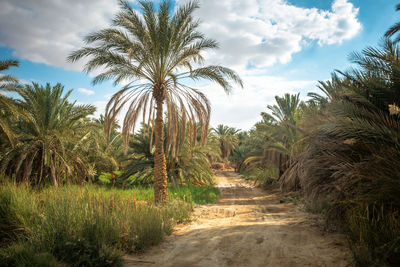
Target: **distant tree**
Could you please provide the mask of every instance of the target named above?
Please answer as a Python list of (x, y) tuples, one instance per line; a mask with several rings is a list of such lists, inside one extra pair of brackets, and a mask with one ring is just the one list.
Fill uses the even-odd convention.
[(107, 137), (105, 133), (105, 118), (102, 113), (99, 118), (92, 120), (86, 124), (90, 129), (81, 148), (86, 152), (87, 158), (95, 172), (99, 174), (103, 172), (110, 172), (118, 170), (122, 167), (122, 163), (124, 156), (123, 147), (123, 143), (118, 123), (114, 124), (113, 128)]
[(239, 142), (237, 134), (240, 130), (235, 128), (220, 124), (215, 128), (211, 129), (216, 136), (219, 142), (220, 146), (221, 157), (224, 159), (227, 159), (231, 153), (231, 152)]
[(289, 166), (291, 157), (296, 144), (301, 139), (301, 132), (297, 124), (303, 114), (303, 107), (304, 103), (300, 100), (299, 94), (292, 95), (290, 94), (286, 94), (282, 97), (278, 96), (275, 97), (276, 104), (267, 106), (269, 112), (262, 112), (260, 116), (264, 119), (256, 124), (253, 138), (257, 140), (261, 149), (253, 149), (255, 152), (244, 161), (251, 167), (260, 167), (262, 168), (274, 166), (278, 169), (279, 176), (281, 176)]

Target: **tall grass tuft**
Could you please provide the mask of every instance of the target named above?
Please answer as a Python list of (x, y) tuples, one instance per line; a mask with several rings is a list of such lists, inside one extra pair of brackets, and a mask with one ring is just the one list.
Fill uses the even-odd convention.
[(165, 207), (158, 207), (149, 202), (139, 200), (135, 195), (125, 195), (111, 192), (107, 193), (93, 186), (80, 187), (76, 186), (65, 186), (57, 189), (51, 188), (45, 189), (39, 192), (22, 185), (18, 186), (9, 184), (0, 185), (0, 210), (1, 214), (0, 235), (1, 239), (0, 262), (16, 266), (25, 266), (27, 261), (40, 262), (46, 259), (50, 262), (66, 263), (75, 266), (120, 266), (123, 253), (141, 251), (161, 241), (164, 235), (171, 233), (174, 223), (186, 221), (192, 208), (191, 203), (173, 199)]

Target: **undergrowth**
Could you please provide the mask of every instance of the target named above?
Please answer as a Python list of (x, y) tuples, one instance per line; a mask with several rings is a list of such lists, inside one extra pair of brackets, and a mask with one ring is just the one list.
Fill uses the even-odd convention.
[(153, 204), (152, 189), (134, 189), (126, 190), (101, 188), (91, 185), (82, 187), (70, 185), (61, 187), (57, 189), (49, 188), (38, 191), (24, 185), (0, 184), (0, 266), (55, 266), (61, 263), (73, 266), (120, 266), (122, 262), (122, 254), (127, 253), (142, 251), (151, 246), (159, 243), (164, 236), (171, 233), (174, 224), (187, 221), (191, 210), (194, 203), (207, 203), (216, 201), (219, 194), (216, 189), (191, 187), (182, 187), (170, 190), (170, 199), (167, 205), (163, 207), (158, 207)]

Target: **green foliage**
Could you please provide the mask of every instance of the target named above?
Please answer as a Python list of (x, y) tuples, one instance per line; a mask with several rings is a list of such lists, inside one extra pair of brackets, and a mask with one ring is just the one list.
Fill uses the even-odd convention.
[[(12, 128), (12, 122), (19, 114), (15, 101), (3, 95), (5, 93), (21, 86), (18, 83), (18, 79), (12, 75), (0, 74), (0, 147), (6, 143), (12, 146), (15, 144), (15, 133)], [(11, 67), (18, 67), (20, 62), (13, 60), (0, 60), (0, 71), (8, 70)]]
[(222, 159), (227, 159), (230, 155), (232, 151), (238, 143), (238, 138), (236, 134), (240, 131), (240, 130), (224, 125), (220, 124), (215, 128), (212, 129), (212, 131), (219, 143), (220, 151), (221, 155), (220, 153)]
[(273, 183), (279, 179), (290, 165), (293, 159), (301, 150), (300, 141), (304, 135), (298, 124), (304, 116), (307, 105), (299, 100), (299, 94), (294, 95), (286, 94), (282, 97), (275, 96), (276, 104), (267, 106), (271, 114), (263, 112), (261, 114), (262, 120), (256, 124), (249, 132), (243, 132), (238, 135), (239, 144), (233, 151), (231, 159), (235, 165), (235, 170), (242, 173), (248, 178), (259, 181), (262, 181), (265, 185)]
[(92, 180), (100, 173), (105, 172), (115, 171), (123, 168), (123, 161), (125, 158), (122, 138), (119, 132), (119, 126), (116, 122), (110, 132), (110, 136), (107, 138), (105, 131), (105, 118), (101, 113), (100, 118), (91, 120), (92, 121), (86, 123), (86, 127), (90, 130), (82, 137), (82, 142), (80, 142), (80, 149), (85, 156), (88, 167), (89, 178)]
[(22, 98), (16, 102), (20, 115), (14, 125), (13, 130), (18, 137), (14, 146), (7, 146), (0, 155), (0, 171), (10, 177), (14, 177), (18, 181), (28, 181), (33, 184), (49, 182), (56, 186), (64, 180), (81, 180), (88, 176), (87, 169), (83, 158), (79, 153), (79, 146), (81, 142), (81, 137), (85, 135), (88, 130), (84, 125), (84, 119), (96, 110), (92, 105), (79, 105), (67, 102), (72, 90), (65, 94), (62, 84), (41, 86), (35, 83), (23, 87), (12, 88)]
[(279, 172), (277, 168), (269, 167), (271, 168), (252, 168), (247, 170), (243, 172), (244, 177), (247, 179), (261, 183), (264, 185), (276, 184), (278, 180), (279, 176)]
[[(170, 200), (181, 200), (189, 203), (198, 204), (206, 204), (215, 203), (219, 199), (220, 193), (218, 189), (212, 186), (198, 186), (190, 184), (186, 185), (172, 186), (168, 188)], [(154, 190), (152, 187), (144, 186), (136, 186), (134, 187), (122, 189), (114, 187), (110, 188), (100, 187), (95, 190), (102, 193), (106, 195), (117, 195), (123, 197), (133, 196), (136, 200), (141, 201), (147, 201), (151, 202), (154, 201)]]
[(0, 267), (8, 267), (12, 266), (25, 267), (56, 267), (62, 265), (54, 256), (49, 253), (38, 253), (36, 249), (32, 245), (27, 242), (23, 243), (21, 242), (19, 243), (14, 243), (4, 249), (0, 249)]
[(210, 186), (195, 186), (190, 184), (187, 186), (183, 186), (173, 187), (169, 188), (170, 197), (179, 199), (197, 204), (212, 204), (216, 203), (220, 196), (220, 192), (217, 188)]
[(82, 187), (76, 186), (64, 186), (57, 189), (49, 188), (39, 192), (33, 190), (26, 186), (18, 186), (6, 184), (0, 186), (0, 209), (6, 225), (1, 225), (0, 232), (2, 249), (0, 262), (17, 263), (23, 265), (29, 261), (35, 262), (48, 261), (51, 267), (52, 259), (77, 266), (115, 266), (121, 264), (121, 257), (123, 253), (141, 251), (161, 241), (164, 235), (171, 233), (174, 223), (186, 221), (192, 208), (190, 203), (172, 199), (165, 207), (157, 207), (151, 202), (141, 201), (141, 189), (135, 194), (131, 192), (123, 194), (115, 191), (107, 191), (91, 186)]
[[(176, 154), (170, 153), (166, 154), (166, 164), (169, 181), (175, 186), (183, 184), (210, 185), (215, 184), (214, 176), (211, 170), (209, 160), (206, 153), (211, 150), (208, 141), (203, 147), (199, 144), (200, 140), (194, 140), (194, 145), (191, 144), (190, 134), (181, 132), (179, 138), (182, 139), (179, 143)], [(154, 147), (151, 142), (152, 138), (152, 129), (146, 130), (147, 126), (143, 126), (130, 143), (130, 146), (133, 153), (126, 160), (124, 172), (117, 180), (117, 184), (123, 187), (128, 187), (136, 185), (144, 185), (153, 183)], [(163, 146), (167, 147), (169, 145), (166, 139)], [(165, 127), (166, 132), (169, 127)]]

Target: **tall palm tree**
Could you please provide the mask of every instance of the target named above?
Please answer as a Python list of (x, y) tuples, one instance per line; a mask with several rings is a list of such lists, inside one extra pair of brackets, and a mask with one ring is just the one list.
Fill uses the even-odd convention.
[(221, 156), (223, 159), (227, 159), (232, 151), (238, 143), (238, 138), (237, 134), (240, 130), (224, 125), (220, 124), (215, 128), (211, 129), (216, 136), (219, 141), (220, 147)]
[[(206, 79), (217, 83), (228, 93), (232, 88), (232, 82), (243, 86), (240, 78), (233, 70), (217, 65), (204, 66), (202, 52), (219, 47), (215, 41), (207, 38), (197, 30), (200, 22), (192, 17), (192, 13), (200, 6), (197, 2), (190, 2), (177, 8), (172, 14), (171, 3), (167, 1), (161, 2), (157, 12), (153, 3), (146, 1), (139, 1), (142, 12), (135, 11), (125, 0), (120, 1), (121, 11), (115, 16), (113, 26), (90, 34), (85, 39), (87, 46), (72, 53), (68, 59), (73, 62), (85, 57), (90, 57), (83, 71), (90, 72), (101, 67), (103, 71), (94, 78), (93, 83), (98, 83), (108, 79), (114, 79), (114, 85), (126, 81), (130, 82), (114, 95), (106, 106), (107, 128), (108, 134), (117, 115), (123, 107), (128, 106), (122, 129), (125, 145), (128, 143), (130, 133), (134, 132), (135, 125), (141, 115), (148, 125), (154, 123), (155, 133), (154, 176), (155, 199), (157, 203), (165, 203), (167, 199), (167, 176), (164, 146), (163, 116), (165, 104), (168, 118), (168, 141), (167, 150), (177, 150), (179, 120), (184, 120), (183, 126), (194, 136), (196, 131), (196, 123), (201, 124), (202, 144), (206, 141), (210, 115), (210, 105), (205, 95), (197, 89), (186, 83), (192, 80)], [(190, 127), (186, 127), (186, 121), (190, 121)]]
[(0, 172), (10, 176), (14, 175), (18, 181), (27, 181), (39, 184), (49, 179), (54, 186), (58, 186), (62, 178), (66, 179), (70, 178), (74, 179), (86, 177), (86, 169), (85, 164), (82, 158), (79, 154), (79, 148), (80, 138), (85, 135), (87, 130), (82, 120), (95, 111), (95, 107), (88, 105), (77, 105), (67, 101), (72, 91), (70, 91), (64, 94), (63, 87), (60, 83), (53, 87), (48, 84), (44, 87), (34, 83), (14, 90), (20, 98), (17, 103), (19, 111), (21, 109), (21, 115), (14, 128), (18, 135), (18, 139), (16, 145), (8, 148), (0, 154)]
[[(385, 37), (391, 37), (400, 31), (400, 22), (398, 22), (391, 26), (385, 33)], [(397, 10), (395, 11), (400, 11), (400, 4), (397, 4), (395, 9)], [(400, 40), (400, 35), (394, 40), (397, 42), (399, 42)]]
[[(14, 143), (14, 134), (9, 124), (9, 116), (15, 113), (15, 102), (11, 99), (2, 94), (9, 90), (18, 86), (18, 79), (12, 75), (1, 75), (0, 78), (0, 128), (6, 135), (9, 142), (13, 147)], [(0, 60), (0, 71), (4, 71), (9, 69), (11, 67), (18, 67), (19, 65), (18, 61), (14, 60)]]

